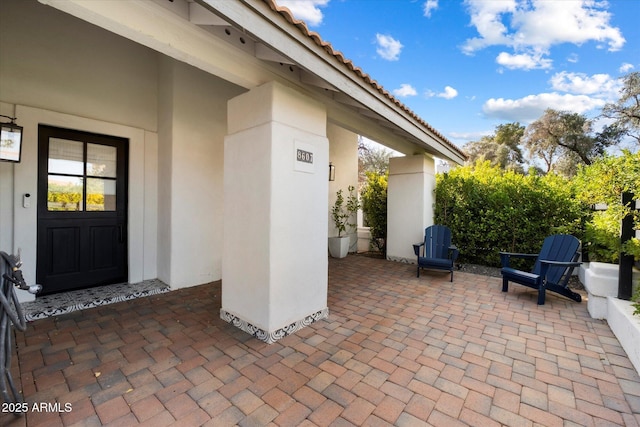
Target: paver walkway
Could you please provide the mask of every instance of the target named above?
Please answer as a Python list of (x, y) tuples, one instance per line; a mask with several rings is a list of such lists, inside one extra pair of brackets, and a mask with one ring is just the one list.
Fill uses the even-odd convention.
[(17, 333), (20, 378), (28, 404), (49, 404), (41, 412), (30, 410), (20, 419), (1, 413), (0, 425), (55, 426), (201, 425), (214, 426), (329, 426), (452, 426), (461, 425), (490, 426), (588, 426), (615, 425), (638, 426), (640, 422), (640, 379), (605, 322), (589, 319), (585, 302), (579, 304), (549, 293), (546, 305), (537, 307), (535, 291), (514, 284), (508, 293), (501, 293), (500, 279), (458, 272), (450, 284), (447, 272), (426, 272), (416, 279), (415, 266), (359, 256), (329, 261), (329, 317), (269, 346), (219, 320), (220, 282), (31, 322), (26, 333)]

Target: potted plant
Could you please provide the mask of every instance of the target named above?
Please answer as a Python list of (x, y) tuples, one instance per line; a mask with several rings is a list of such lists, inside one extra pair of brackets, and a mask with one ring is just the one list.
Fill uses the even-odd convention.
[(338, 232), (338, 236), (329, 238), (329, 252), (332, 257), (337, 258), (344, 258), (348, 252), (350, 244), (350, 237), (347, 233), (347, 229), (352, 232), (356, 226), (351, 220), (357, 212), (360, 207), (360, 205), (353, 185), (348, 187), (349, 194), (345, 202), (342, 189), (336, 192), (336, 200), (331, 210), (331, 217)]

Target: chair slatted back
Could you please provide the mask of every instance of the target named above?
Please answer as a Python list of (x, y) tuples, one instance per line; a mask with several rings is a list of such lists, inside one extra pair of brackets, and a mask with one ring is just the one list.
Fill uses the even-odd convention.
[[(575, 237), (570, 235), (559, 234), (549, 236), (545, 238), (542, 248), (534, 266), (532, 273), (536, 274), (540, 274), (541, 268), (540, 259), (544, 260), (564, 262), (571, 262), (577, 259), (576, 255), (580, 244), (579, 240)], [(568, 267), (557, 267), (551, 266), (548, 271), (547, 276), (547, 282), (558, 285)]]
[(451, 245), (451, 232), (448, 227), (440, 225), (433, 225), (425, 228), (425, 251), (424, 256), (428, 258), (436, 258), (445, 259), (449, 258), (449, 248)]

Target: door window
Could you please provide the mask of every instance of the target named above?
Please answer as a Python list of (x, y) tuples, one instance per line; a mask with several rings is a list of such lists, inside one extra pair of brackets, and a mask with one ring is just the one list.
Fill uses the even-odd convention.
[(116, 211), (117, 151), (116, 147), (58, 138), (49, 138), (47, 189), (47, 211)]

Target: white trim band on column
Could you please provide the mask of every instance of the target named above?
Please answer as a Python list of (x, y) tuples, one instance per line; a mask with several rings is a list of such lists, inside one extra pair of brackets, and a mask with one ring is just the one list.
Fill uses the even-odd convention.
[(309, 315), (302, 319), (271, 332), (266, 331), (221, 308), (220, 311), (220, 318), (247, 333), (266, 343), (270, 344), (274, 343), (278, 340), (318, 321), (328, 318), (329, 311), (328, 307)]

